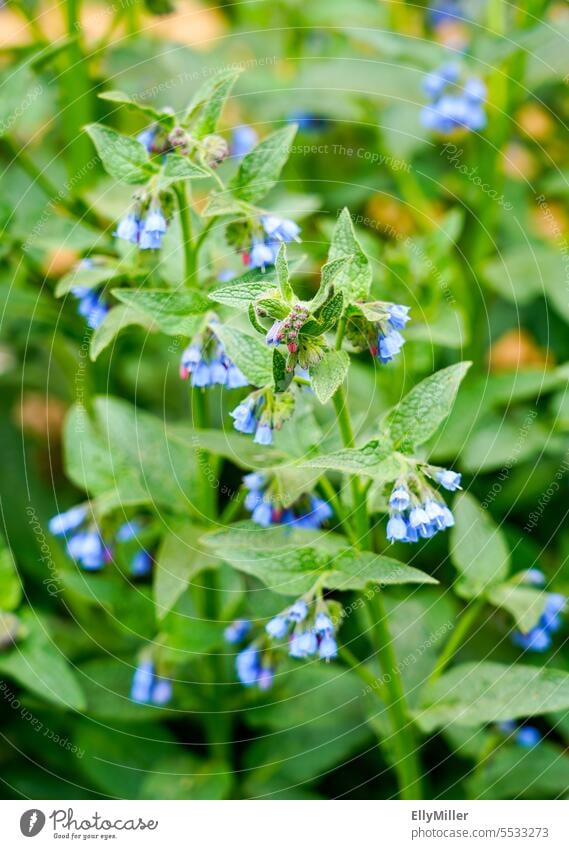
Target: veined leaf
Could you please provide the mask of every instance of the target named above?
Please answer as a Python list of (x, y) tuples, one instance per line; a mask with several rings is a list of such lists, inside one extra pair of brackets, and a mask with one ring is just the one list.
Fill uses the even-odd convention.
[(429, 439), (448, 415), (451, 410), (461, 382), (471, 364), (470, 362), (462, 362), (440, 370), (422, 381), (409, 392), (396, 407), (388, 413), (385, 423), (392, 440), (396, 445), (411, 446), (421, 445)]
[(192, 162), (186, 157), (176, 154), (168, 154), (160, 176), (160, 182), (163, 186), (179, 180), (198, 179), (210, 178), (210, 174), (206, 169)]
[(259, 386), (272, 385), (273, 379), (273, 364), (272, 351), (259, 337), (255, 337), (231, 327), (220, 325), (216, 327), (216, 335), (223, 344), (229, 357), (243, 373), (252, 384)]
[(209, 297), (212, 301), (236, 308), (244, 312), (248, 311), (249, 305), (260, 296), (267, 292), (276, 288), (277, 282), (277, 273), (275, 268), (269, 268), (264, 273), (259, 269), (253, 269), (226, 285), (209, 293)]
[(103, 350), (109, 346), (122, 330), (129, 326), (137, 325), (150, 330), (154, 325), (153, 319), (130, 306), (124, 305), (118, 305), (109, 311), (103, 321), (95, 330), (91, 338), (90, 347), (90, 357), (92, 361), (96, 360)]
[(180, 335), (191, 336), (196, 332), (196, 317), (204, 314), (210, 307), (207, 299), (199, 290), (143, 289), (116, 289), (111, 293), (123, 303), (154, 321), (158, 328), (168, 335)]
[(89, 124), (86, 129), (94, 143), (105, 169), (112, 177), (126, 184), (141, 184), (146, 182), (158, 169), (156, 165), (150, 161), (148, 153), (143, 144), (135, 139), (124, 135), (108, 127), (98, 124)]
[(241, 200), (249, 202), (257, 202), (263, 198), (275, 184), (290, 154), (290, 150), (297, 128), (296, 124), (291, 124), (274, 132), (262, 141), (242, 159), (238, 170), (230, 184), (230, 188), (234, 196)]
[(350, 357), (346, 351), (335, 350), (326, 352), (322, 358), (315, 366), (311, 366), (309, 372), (313, 389), (319, 401), (323, 404), (329, 400), (343, 383), (347, 374), (350, 363)]
[(136, 110), (146, 115), (154, 121), (162, 121), (166, 119), (173, 123), (172, 115), (168, 112), (157, 109), (145, 103), (136, 100), (127, 94), (117, 90), (112, 90), (99, 93), (98, 97), (103, 100), (123, 105)]
[(192, 134), (199, 139), (204, 136), (215, 132), (222, 109), (229, 94), (242, 69), (233, 68), (229, 70), (223, 69), (215, 74), (200, 87), (192, 99), (186, 111), (183, 123), (188, 124), (193, 121)]
[(372, 278), (371, 266), (355, 235), (353, 224), (349, 210), (344, 208), (339, 217), (333, 234), (327, 261), (331, 262), (346, 256), (350, 258), (346, 266), (337, 276), (334, 282), (335, 290), (344, 292), (347, 301), (366, 298), (369, 294)]
[(510, 552), (501, 530), (496, 525), (487, 510), (483, 510), (474, 498), (469, 493), (460, 493), (455, 501), (453, 510), (455, 518), (455, 525), (451, 530), (450, 545), (452, 561), (460, 573), (459, 590), (464, 597), (472, 597), (481, 593), (490, 585), (503, 582), (508, 576), (510, 564)]

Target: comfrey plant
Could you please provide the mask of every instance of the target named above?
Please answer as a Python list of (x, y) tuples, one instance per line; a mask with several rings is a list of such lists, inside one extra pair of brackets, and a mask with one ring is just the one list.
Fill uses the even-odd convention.
[[(140, 104), (114, 91), (103, 98), (140, 114), (139, 135), (126, 135), (98, 123), (88, 128), (107, 173), (124, 186), (124, 215), (109, 227), (105, 256), (63, 278), (57, 292), (99, 292), (105, 311), (96, 314), (90, 352), (94, 362), (118, 341), (126, 347), (104, 372), (118, 371), (116, 387), (132, 386), (133, 350), (145, 384), (136, 406), (122, 398), (93, 395), (69, 412), (63, 456), (71, 482), (86, 491), (90, 503), (53, 518), (49, 529), (64, 540), (70, 557), (97, 575), (81, 576), (91, 595), (86, 597), (71, 563), (65, 572), (83, 607), (99, 591), (104, 614), (124, 611), (125, 631), (111, 641), (136, 670), (132, 680), (123, 663), (101, 672), (101, 681), (120, 680), (133, 717), (155, 713), (136, 705), (172, 705), (178, 723), (191, 713), (191, 732), (211, 754), (213, 775), (231, 771), (232, 741), (243, 723), (281, 730), (285, 724), (277, 709), (308, 692), (333, 724), (347, 703), (358, 728), (378, 738), (383, 768), (391, 772), (402, 798), (422, 795), (422, 740), (451, 725), (497, 735), (499, 721), (533, 715), (537, 701), (547, 713), (562, 709), (547, 670), (501, 661), (463, 662), (462, 644), (491, 620), (493, 644), (548, 650), (552, 632), (563, 625), (561, 597), (514, 573), (507, 538), (461, 480), (459, 448), (448, 420), (471, 362), (451, 362), (446, 303), (433, 297), (427, 325), (402, 286), (424, 307), (422, 267), (433, 253), (442, 264), (453, 220), (439, 241), (430, 233), (416, 240), (417, 252), (401, 275), (402, 244), (382, 256), (383, 267), (396, 266), (392, 276), (372, 263), (348, 208), (336, 215), (327, 252), (303, 264), (300, 223), (288, 217), (280, 181), (297, 129), (289, 123), (259, 139), (242, 128), (226, 139), (218, 123), (239, 71), (230, 69), (210, 77), (181, 114)], [(484, 89), (447, 68), (429, 79), (430, 126), (443, 132), (484, 126)], [(442, 336), (441, 368), (431, 371), (430, 357), (418, 356), (417, 340), (429, 335), (432, 321)], [(409, 675), (408, 656), (422, 658), (424, 676)], [(529, 680), (532, 697), (511, 704)], [(256, 775), (261, 756), (253, 750), (251, 773)], [(183, 382), (170, 377), (174, 359)]]
[(461, 81), (461, 70), (459, 64), (449, 63), (430, 73), (424, 79), (422, 88), (431, 101), (421, 112), (421, 119), (424, 127), (446, 135), (456, 130), (481, 131), (486, 125), (486, 118), (484, 107), (486, 96), (486, 87), (482, 80), (476, 77), (468, 77)]

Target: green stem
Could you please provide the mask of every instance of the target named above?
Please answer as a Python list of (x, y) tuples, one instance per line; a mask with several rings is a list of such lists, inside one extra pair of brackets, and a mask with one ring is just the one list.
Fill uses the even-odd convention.
[(192, 279), (196, 273), (196, 252), (193, 245), (192, 238), (192, 227), (190, 206), (184, 182), (173, 185), (177, 200), (180, 218), (184, 256), (185, 274), (185, 285), (192, 285)]
[[(199, 506), (203, 513), (204, 519), (209, 520), (214, 519), (216, 514), (215, 491), (211, 484), (211, 477), (215, 472), (210, 453), (196, 447), (196, 458), (200, 483), (200, 491)], [(207, 428), (208, 424), (207, 396), (205, 390), (199, 387), (191, 387), (192, 426), (199, 430)]]
[(323, 476), (319, 481), (319, 485), (321, 489), (322, 493), (333, 509), (337, 519), (344, 529), (349, 540), (354, 546), (358, 546), (358, 538), (354, 531), (344, 508), (334, 488), (327, 477)]
[(369, 688), (381, 698), (384, 694), (385, 688), (383, 684), (367, 667), (364, 662), (359, 660), (351, 651), (344, 646), (339, 648), (339, 654), (343, 659), (353, 670)]
[(476, 600), (471, 602), (464, 608), (459, 617), (451, 635), (439, 657), (432, 672), (427, 681), (427, 686), (432, 685), (441, 675), (456, 652), (463, 643), (464, 638), (471, 628), (484, 606), (484, 600)]
[(242, 506), (247, 493), (246, 487), (241, 486), (237, 493), (232, 497), (230, 499), (219, 517), (219, 525), (225, 525), (230, 524), (238, 514)]
[(393, 643), (381, 591), (377, 589), (373, 596), (368, 600), (369, 610), (372, 617), (375, 640), (375, 647), (386, 685), (387, 695), (387, 707), (393, 728), (394, 768), (398, 774), (401, 798), (409, 800), (421, 798), (421, 777), (416, 738), (409, 713), (401, 676)]
[(91, 143), (83, 128), (91, 122), (93, 116), (92, 87), (89, 77), (87, 61), (83, 53), (82, 31), (80, 17), (80, 8), (81, 0), (66, 0), (66, 21), (67, 33), (72, 39), (68, 51), (68, 63), (66, 69), (60, 77), (60, 89), (62, 101), (62, 107), (59, 117), (66, 141), (65, 160), (67, 165), (70, 185), (77, 188), (87, 183), (92, 176), (93, 169), (86, 167), (93, 154)]

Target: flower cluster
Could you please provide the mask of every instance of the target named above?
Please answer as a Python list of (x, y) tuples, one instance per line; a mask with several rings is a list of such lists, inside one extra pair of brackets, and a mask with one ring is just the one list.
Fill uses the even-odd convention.
[[(105, 542), (99, 530), (94, 524), (88, 522), (88, 508), (83, 505), (78, 505), (52, 518), (48, 525), (50, 532), (55, 536), (65, 538), (67, 554), (87, 571), (98, 571), (112, 560), (112, 545)], [(150, 573), (152, 565), (152, 558), (144, 548), (138, 548), (130, 560), (130, 572), (135, 577), (143, 577)], [(122, 543), (135, 539), (142, 527), (135, 521), (129, 521), (119, 527), (114, 537), (115, 542)]]
[(472, 131), (482, 130), (486, 124), (484, 105), (486, 97), (486, 88), (482, 80), (476, 77), (469, 77), (460, 85), (460, 69), (455, 63), (449, 63), (424, 77), (423, 88), (431, 102), (422, 109), (421, 118), (424, 127), (445, 134), (460, 128)]
[[(552, 643), (552, 634), (558, 631), (562, 626), (561, 614), (566, 606), (567, 600), (565, 596), (559, 593), (547, 593), (544, 609), (537, 625), (526, 633), (517, 630), (512, 637), (514, 644), (525, 650), (540, 652), (548, 650)], [(537, 569), (529, 569), (524, 576), (526, 583), (541, 586), (545, 585), (545, 576)]]
[(272, 524), (284, 524), (307, 529), (319, 529), (332, 515), (332, 511), (328, 503), (313, 495), (300, 497), (293, 506), (283, 508), (272, 493), (270, 479), (265, 475), (258, 473), (250, 473), (242, 479), (248, 491), (245, 501), (245, 507), (251, 512), (253, 521), (266, 528)]
[(249, 268), (264, 268), (275, 263), (281, 244), (295, 241), (300, 242), (300, 228), (294, 221), (271, 215), (261, 216), (260, 222), (261, 228), (254, 233), (249, 250), (243, 252), (242, 256), (245, 266)]
[(167, 222), (160, 204), (157, 200), (152, 200), (147, 210), (143, 213), (140, 205), (138, 204), (124, 216), (120, 219), (115, 232), (115, 236), (130, 243), (138, 245), (140, 249), (146, 250), (151, 249), (159, 249), (162, 245), (162, 240), (167, 229)]
[(230, 414), (234, 421), (234, 426), (237, 431), (247, 434), (254, 434), (254, 442), (263, 445), (273, 444), (273, 429), (279, 429), (286, 420), (290, 418), (294, 410), (294, 397), (290, 391), (274, 394), (270, 389), (256, 390), (246, 397)]
[(223, 345), (215, 336), (215, 322), (211, 322), (210, 326), (203, 332), (196, 336), (183, 352), (180, 365), (180, 378), (185, 379), (190, 378), (192, 386), (199, 387), (208, 387), (214, 385), (223, 385), (230, 389), (243, 387), (248, 385), (248, 380), (228, 356)]
[[(395, 484), (389, 499), (390, 517), (387, 524), (387, 537), (390, 542), (416, 542), (421, 538), (430, 538), (438, 532), (454, 525), (454, 518), (451, 511), (423, 475), (418, 472), (408, 476)], [(446, 469), (427, 467), (423, 470), (445, 489), (449, 491), (460, 489), (461, 475)]]
[(404, 329), (410, 318), (409, 313), (410, 307), (389, 302), (378, 301), (367, 303), (359, 303), (352, 306), (348, 312), (347, 335), (353, 345), (359, 350), (369, 349), (372, 355), (380, 360), (384, 364), (388, 363), (398, 354), (405, 343), (405, 339), (399, 331)]
[(134, 701), (141, 704), (152, 704), (158, 706), (163, 706), (170, 702), (172, 695), (172, 684), (170, 680), (160, 677), (156, 675), (153, 662), (148, 659), (144, 659), (138, 665), (135, 670), (132, 681), (130, 693), (130, 698)]
[(509, 736), (513, 735), (514, 742), (524, 748), (532, 748), (541, 742), (542, 736), (539, 730), (533, 726), (525, 724), (520, 726), (513, 720), (506, 720), (498, 723), (498, 729), (504, 734)]
[[(326, 602), (322, 599), (300, 598), (284, 611), (267, 622), (263, 633), (237, 654), (236, 661), (237, 676), (244, 686), (256, 686), (263, 691), (273, 686), (275, 654), (281, 649), (284, 640), (290, 657), (297, 659), (312, 657), (317, 655), (322, 659), (328, 661), (337, 656), (338, 650), (335, 634), (336, 628)], [(247, 637), (253, 625), (249, 620), (239, 619), (225, 629), (225, 639), (231, 644), (238, 644)]]

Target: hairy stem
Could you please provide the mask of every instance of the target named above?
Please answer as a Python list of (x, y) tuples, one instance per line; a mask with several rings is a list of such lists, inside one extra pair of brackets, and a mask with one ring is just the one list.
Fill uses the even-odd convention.
[(190, 206), (186, 190), (184, 183), (179, 183), (174, 185), (174, 190), (177, 200), (179, 212), (184, 256), (184, 264), (185, 272), (184, 277), (186, 285), (191, 285), (196, 273), (196, 254), (192, 239), (192, 227)]

